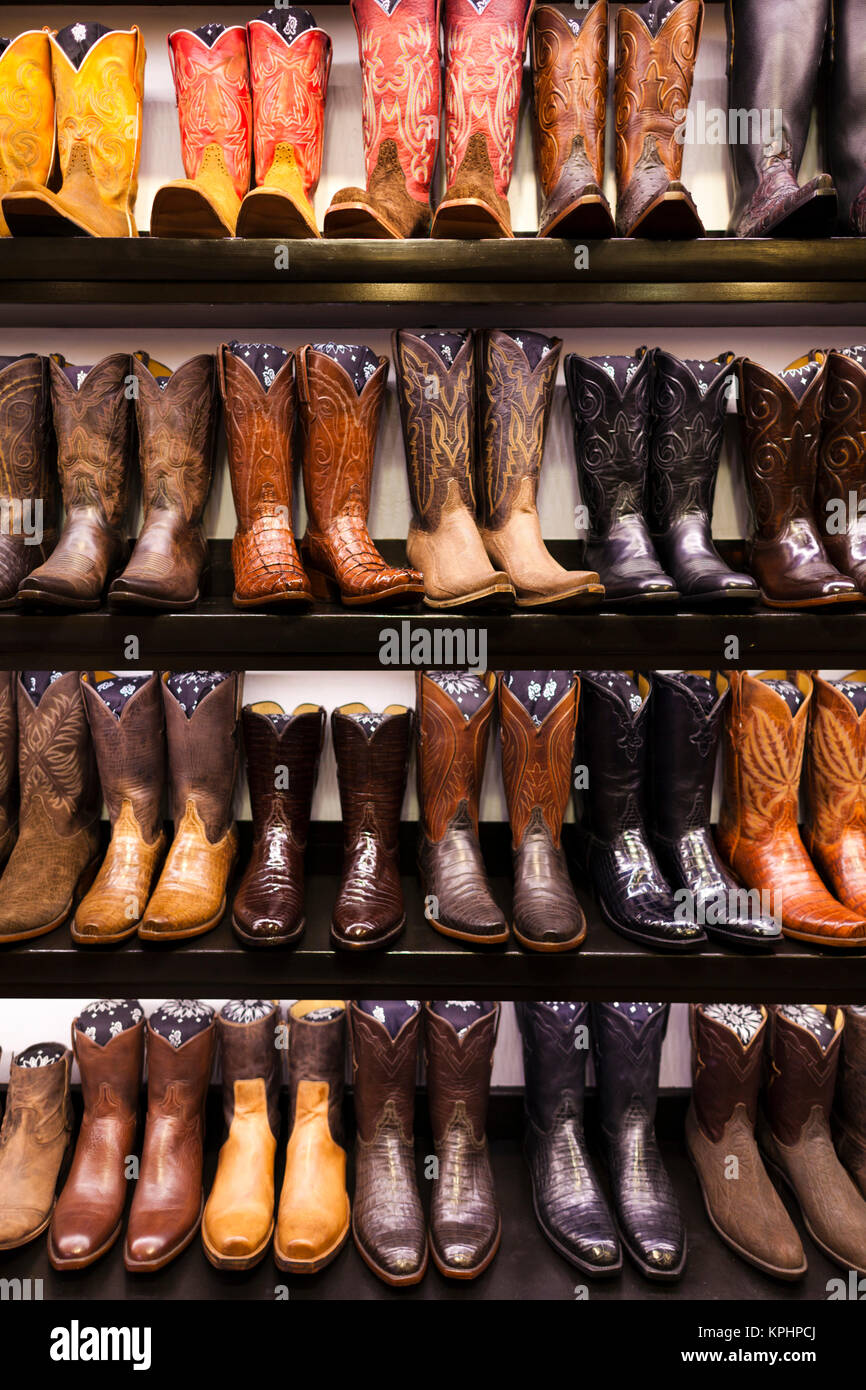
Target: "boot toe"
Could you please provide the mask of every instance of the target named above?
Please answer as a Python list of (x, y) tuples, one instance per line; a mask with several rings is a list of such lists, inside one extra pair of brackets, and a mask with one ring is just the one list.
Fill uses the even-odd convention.
[(17, 1246), (26, 1243), (34, 1237), (46, 1219), (47, 1213), (43, 1210), (28, 1206), (18, 1206), (9, 1208), (0, 1208), (0, 1248)]
[(400, 1279), (407, 1279), (423, 1270), (426, 1254), (426, 1238), (415, 1242), (399, 1231), (379, 1237), (375, 1244), (371, 1244), (367, 1247), (369, 1256), (374, 1263), (392, 1277)]
[(437, 1251), (439, 1262), (444, 1268), (459, 1274), (469, 1274), (477, 1270), (490, 1254), (495, 1243), (496, 1232), (472, 1234), (460, 1231), (450, 1233), (446, 1230), (438, 1232)]
[(140, 1235), (128, 1235), (124, 1255), (125, 1264), (128, 1269), (139, 1267), (145, 1269), (166, 1258), (179, 1242), (175, 1233), (169, 1237), (160, 1236), (156, 1234), (142, 1234)]

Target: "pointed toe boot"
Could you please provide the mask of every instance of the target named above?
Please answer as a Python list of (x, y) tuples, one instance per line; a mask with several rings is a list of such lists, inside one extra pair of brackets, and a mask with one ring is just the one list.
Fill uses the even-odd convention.
[[(56, 467), (56, 447), (51, 411), (49, 360), (31, 353), (18, 357), (0, 359), (0, 514), (5, 518), (0, 533), (0, 610), (16, 603), (20, 585), (34, 568), (47, 560), (56, 541), (58, 517), (58, 493)], [(0, 57), (1, 70), (8, 49)]]
[(844, 1008), (845, 1021), (843, 1034), (842, 1051), (831, 1123), (836, 1151), (862, 1196), (866, 1199), (866, 1005), (851, 1005)]
[(828, 681), (817, 674), (813, 677), (812, 707), (805, 753), (805, 779), (807, 814), (803, 837), (808, 854), (836, 898), (853, 911), (866, 918), (866, 719), (866, 671), (858, 671), (840, 680)]
[(853, 347), (827, 353), (826, 378), (814, 509), (828, 557), (841, 574), (851, 579), (866, 594), (866, 348)]
[(74, 1122), (69, 1090), (72, 1055), (59, 1043), (38, 1044), (13, 1057), (0, 1136), (0, 1252), (19, 1248), (39, 1236), (49, 1225), (55, 1205), (56, 1192), (69, 1158)]

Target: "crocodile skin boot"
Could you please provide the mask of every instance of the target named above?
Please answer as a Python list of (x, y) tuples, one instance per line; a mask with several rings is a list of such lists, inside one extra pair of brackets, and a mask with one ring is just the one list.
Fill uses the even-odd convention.
[(682, 0), (673, 6), (650, 0), (636, 9), (622, 8), (617, 15), (615, 102), (617, 208), (616, 225), (619, 236), (639, 236), (665, 239), (703, 237), (704, 229), (693, 200), (681, 180), (684, 145), (680, 132), (691, 94), (704, 14), (703, 0)]
[(675, 950), (693, 949), (707, 940), (701, 926), (682, 912), (651, 848), (645, 817), (647, 797), (652, 691), (648, 681), (635, 673), (612, 671), (582, 672), (581, 677), (581, 711), (578, 764), (589, 771), (579, 830), (586, 864), (605, 921), (617, 932), (646, 946)]
[(155, 889), (137, 931), (141, 938), (168, 942), (200, 935), (217, 926), (225, 912), (229, 879), (237, 854), (238, 840), (232, 810), (238, 760), (237, 724), (242, 694), (242, 676), (237, 673), (162, 673), (162, 678), (174, 838)]
[[(85, 1010), (72, 1026), (73, 1051), (80, 1073), (84, 1111), (69, 1175), (55, 1206), (48, 1241), (49, 1260), (56, 1270), (85, 1269), (106, 1254), (120, 1235), (129, 1186), (126, 1168), (129, 1155), (134, 1154), (144, 1053), (144, 1015), (137, 1001), (99, 1001)], [(108, 1019), (115, 1014), (114, 1029)]]
[(45, 1043), (31, 1047), (12, 1059), (5, 1109), (0, 1134), (0, 1251), (15, 1249), (34, 1239), (48, 1227), (55, 1204), (55, 1194), (69, 1159), (74, 1120), (69, 1091), (69, 1083), (72, 1054), (59, 1043)]
[(49, 362), (53, 418), (58, 446), (58, 466), (65, 512), (62, 535), (50, 558), (22, 580), (17, 596), (28, 602), (78, 609), (98, 608), (108, 576), (125, 561), (130, 464), (134, 416), (126, 390), (131, 373), (131, 358), (116, 352), (90, 368), (75, 367), (57, 354)]
[(542, 538), (536, 503), (546, 433), (562, 341), (531, 333), (507, 333), (489, 329), (479, 335), (479, 399), (481, 538), (494, 565), (507, 572), (515, 591), (518, 608), (596, 606), (605, 595), (596, 572), (565, 571), (548, 552)]
[(42, 936), (62, 924), (91, 884), (99, 863), (99, 787), (92, 746), (77, 672), (22, 672), (17, 675), (15, 694), (18, 725), (18, 768), (20, 788), (19, 834), (0, 881), (0, 944)]
[(446, 192), (436, 209), (431, 237), (465, 239), (513, 237), (507, 194), (513, 171), (526, 36), (535, 0), (443, 0), (445, 80), (444, 107)]
[(211, 354), (198, 355), (173, 372), (142, 353), (136, 353), (132, 361), (137, 389), (135, 404), (142, 483), (143, 525), (130, 560), (122, 574), (110, 585), (109, 605), (134, 605), (160, 609), (187, 609), (197, 604), (200, 578), (207, 561), (207, 543), (202, 520), (211, 484), (218, 418), (215, 359)]
[(468, 1003), (449, 1001), (424, 1004), (428, 1100), (439, 1176), (433, 1187), (430, 1214), (430, 1253), (441, 1274), (458, 1279), (474, 1279), (492, 1262), (500, 1243), (501, 1225), (485, 1131), (491, 1071), (500, 1011), (499, 1003)]
[(866, 1199), (866, 1005), (852, 1005), (844, 1008), (845, 1021), (840, 1065), (833, 1112), (831, 1117), (835, 1146), (838, 1154), (857, 1186), (862, 1196)]
[(431, 223), (430, 189), (439, 141), (440, 105), (439, 0), (399, 0), (396, 5), (379, 0), (352, 0), (352, 12), (357, 32), (363, 87), (361, 109), (367, 188), (349, 187), (337, 191), (323, 221), (326, 237), (394, 239), (428, 236)]
[(418, 673), (416, 689), (416, 716), (418, 793), (421, 810), (419, 869), (425, 900), (425, 914), (436, 931), (471, 944), (501, 944), (508, 939), (508, 924), (492, 897), (478, 839), (479, 802), (490, 724), (496, 703), (494, 674), (467, 677), (459, 673)]
[(758, 1140), (769, 1164), (795, 1194), (809, 1235), (828, 1258), (845, 1267), (866, 1275), (866, 1203), (840, 1161), (832, 1144), (829, 1119), (841, 1053), (845, 1015), (836, 1006), (780, 1005), (771, 1010), (770, 1041), (771, 1059), (764, 1099), (765, 1109), (758, 1117)]
[(866, 919), (866, 723), (862, 717), (866, 706), (866, 671), (859, 671), (832, 683), (815, 674), (805, 760), (807, 814), (803, 837), (807, 852), (836, 898), (853, 911)]
[(291, 715), (270, 701), (243, 707), (242, 722), (253, 827), (253, 850), (233, 903), (232, 923), (235, 934), (247, 946), (295, 945), (304, 931), (304, 860), (312, 802), (326, 722), (325, 709), (314, 705), (299, 705)]
[(349, 1007), (354, 1104), (357, 1127), (352, 1225), (354, 1241), (363, 1259), (384, 1282), (392, 1287), (416, 1284), (424, 1277), (428, 1259), (426, 1224), (417, 1188), (413, 1134), (414, 1103), (422, 1006), (414, 1001), (353, 1001)]
[[(423, 580), (414, 568), (389, 566), (375, 547), (367, 527), (376, 440), (388, 367), (388, 359), (374, 356), (369, 349), (336, 347), (333, 354), (308, 345), (297, 352), (300, 416), (303, 445), (303, 476), (309, 523), (300, 548), (314, 595), (324, 599), (340, 599), (347, 607), (370, 606), (382, 600), (412, 603), (423, 596)], [(350, 369), (362, 356), (371, 371), (360, 377)], [(341, 352), (348, 358), (349, 367), (339, 360)]]
[(561, 236), (582, 241), (615, 235), (614, 221), (603, 189), (608, 61), (608, 0), (596, 0), (588, 7), (567, 16), (550, 4), (539, 5), (534, 12), (531, 29), (535, 162), (542, 199), (538, 236)]
[(346, 1033), (346, 1007), (342, 1000), (301, 1000), (289, 1007), (288, 1034), (289, 1139), (274, 1242), (274, 1260), (280, 1270), (296, 1274), (317, 1273), (335, 1258), (350, 1232), (350, 1204), (346, 1186), (346, 1162), (342, 1126)]
[[(0, 609), (15, 605), (19, 586), (33, 568), (45, 562), (55, 543), (57, 531), (58, 494), (56, 471), (56, 447), (51, 415), (48, 360), (33, 353), (15, 357), (0, 357), (0, 557)], [(2, 75), (3, 54), (0, 58), (0, 79)]]
[[(55, 104), (51, 68), (51, 49), (48, 32), (31, 30), (20, 34), (6, 44), (0, 56), (0, 126), (0, 200), (20, 180), (27, 180), (38, 186), (45, 186), (51, 172), (54, 152)], [(0, 211), (0, 236), (10, 235), (9, 229)]]
[(12, 235), (126, 237), (138, 236), (134, 216), (142, 133), (145, 46), (139, 28), (134, 25), (127, 31), (110, 31), (100, 24), (72, 24), (49, 36), (56, 119), (58, 164), (62, 182), (56, 193), (37, 178), (20, 180), (3, 198), (3, 212)]
[(90, 729), (103, 796), (111, 827), (111, 840), (97, 877), (77, 910), (71, 926), (72, 939), (80, 944), (109, 945), (134, 934), (143, 916), (166, 845), (161, 819), (162, 798), (165, 779), (165, 728), (159, 675), (155, 672), (148, 676), (118, 677), (108, 672), (82, 673), (81, 692)]
[(217, 1171), (202, 1217), (202, 1241), (206, 1257), (218, 1269), (240, 1270), (252, 1268), (265, 1256), (274, 1230), (274, 1163), (280, 1126), (280, 1086), (281, 1082), (280, 1009), (273, 1001), (229, 1001), (217, 1014), (216, 1024), (221, 1062), (223, 1103), (226, 1137), (220, 1150)]
[(645, 514), (648, 482), (652, 368), (651, 357), (586, 358), (570, 353), (565, 360), (565, 377), (574, 420), (575, 455), (581, 495), (589, 513), (590, 529), (585, 552), (585, 563), (598, 573), (607, 603), (672, 601), (680, 597), (672, 578), (664, 572), (651, 540)]
[(652, 413), (649, 474), (648, 513), (653, 543), (665, 569), (669, 571), (679, 592), (692, 606), (724, 599), (727, 603), (752, 604), (760, 597), (756, 582), (747, 574), (733, 572), (721, 559), (712, 541), (713, 502), (724, 433), (728, 387), (733, 379), (734, 356), (730, 351), (708, 361), (682, 360), (658, 347), (653, 352)]
[(586, 937), (586, 923), (572, 886), (562, 842), (562, 825), (569, 796), (580, 687), (577, 678), (570, 671), (528, 672), (503, 672), (498, 679), (499, 706), (501, 725), (503, 779), (511, 827), (514, 874), (513, 931), (520, 944), (531, 950), (553, 952), (575, 949)]
[[(728, 56), (728, 108), (740, 120), (735, 139), (729, 141), (735, 194), (728, 233), (742, 237), (813, 237), (832, 234), (837, 214), (837, 196), (830, 176), (822, 173), (800, 187), (797, 179), (807, 139), (831, 7), (830, 0), (727, 0)], [(845, 109), (831, 109), (833, 123), (845, 122)]]
[(759, 584), (763, 601), (770, 607), (794, 609), (862, 602), (864, 598), (854, 581), (841, 575), (830, 561), (822, 539), (827, 520), (815, 517), (816, 483), (827, 370), (813, 360), (793, 364), (780, 377), (746, 358), (740, 362), (741, 426), (745, 473), (754, 515), (754, 534), (748, 549), (749, 564)]
[(319, 236), (311, 200), (321, 172), (324, 136), (325, 103), (332, 50), (330, 38), (305, 8), (273, 7), (247, 24), (253, 119), (255, 186), (244, 198), (237, 220), (238, 237), (308, 238)]
[(720, 673), (688, 671), (671, 676), (656, 671), (652, 675), (651, 766), (652, 844), (662, 871), (691, 920), (699, 922), (710, 936), (729, 946), (771, 947), (781, 938), (781, 926), (761, 909), (722, 864), (713, 840), (710, 821), (713, 784), (729, 683)]
[(525, 1151), (532, 1181), (534, 1214), (544, 1235), (561, 1255), (588, 1275), (614, 1276), (622, 1269), (622, 1255), (614, 1221), (587, 1150), (583, 1125), (586, 1062), (589, 1052), (589, 1005), (585, 1003), (547, 1002), (517, 1003), (515, 1007), (522, 1039), (525, 1083), (524, 1102), (526, 1116)]
[(852, 580), (862, 592), (866, 592), (866, 347), (853, 347), (827, 353), (826, 381), (814, 511), (826, 551), (833, 565)]
[(239, 211), (250, 184), (253, 116), (248, 63), (246, 28), (242, 25), (209, 24), (195, 31), (180, 29), (167, 36), (176, 91), (183, 166), (187, 178), (174, 180), (157, 189), (151, 211), (151, 237), (225, 238), (235, 236)]
[(763, 1005), (702, 1004), (689, 1006), (694, 1076), (692, 1095), (685, 1128), (686, 1146), (698, 1177), (708, 1218), (721, 1239), (746, 1262), (780, 1279), (794, 1280), (806, 1273), (807, 1261), (797, 1231), (765, 1168), (754, 1136), (767, 1030), (767, 1012)]
[(840, 903), (825, 887), (806, 851), (797, 825), (798, 792), (813, 686), (812, 678), (805, 672), (779, 671), (767, 671), (756, 677), (746, 672), (730, 672), (731, 692), (724, 742), (724, 778), (717, 841), (723, 857), (743, 884), (760, 893), (763, 906), (782, 918), (783, 933), (790, 938), (822, 946), (861, 948), (866, 944), (866, 916)]
[(866, 12), (858, 0), (835, 0), (833, 7), (833, 59), (828, 96), (829, 118), (827, 128), (828, 151), (831, 171), (838, 193), (842, 232), (858, 236), (866, 236), (866, 90), (863, 73), (862, 56), (866, 48)]
[(18, 723), (15, 699), (16, 673), (3, 670), (0, 674), (0, 865), (4, 865), (13, 848), (18, 832)]

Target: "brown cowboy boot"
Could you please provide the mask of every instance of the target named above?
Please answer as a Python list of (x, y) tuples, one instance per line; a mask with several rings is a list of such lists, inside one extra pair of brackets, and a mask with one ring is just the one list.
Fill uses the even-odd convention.
[(853, 347), (827, 353), (826, 378), (814, 510), (828, 556), (840, 573), (850, 578), (862, 592), (866, 592), (866, 349)]
[(56, 471), (56, 445), (52, 426), (48, 360), (31, 353), (15, 358), (0, 358), (0, 520), (0, 610), (17, 603), (19, 585), (35, 566), (45, 562), (56, 540), (58, 515), (58, 495)]
[(16, 1249), (40, 1235), (50, 1223), (56, 1192), (69, 1158), (74, 1122), (69, 1090), (72, 1054), (60, 1043), (43, 1043), (31, 1047), (12, 1059), (6, 1103), (0, 1135), (0, 1251)]
[(0, 865), (4, 864), (11, 852), (18, 832), (18, 779), (17, 775), (18, 755), (18, 724), (15, 697), (16, 673), (4, 670), (0, 675)]
[(862, 1196), (866, 1199), (866, 1005), (850, 1005), (843, 1008), (845, 1017), (840, 1068), (831, 1122), (837, 1153), (856, 1184)]
[(859, 671), (832, 682), (814, 674), (812, 709), (806, 748), (805, 775), (807, 810), (803, 841), (818, 870), (837, 898), (851, 910), (866, 918), (866, 725), (861, 717), (866, 706), (866, 671)]

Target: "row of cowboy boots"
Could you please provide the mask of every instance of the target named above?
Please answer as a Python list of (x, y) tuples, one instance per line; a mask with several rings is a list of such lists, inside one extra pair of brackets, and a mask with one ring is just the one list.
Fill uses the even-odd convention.
[(782, 1181), (798, 1202), (807, 1231), (819, 1250), (843, 1267), (866, 1274), (866, 1012), (863, 1006), (780, 1005), (768, 1010), (761, 1005), (691, 1005), (694, 1085), (686, 1126), (686, 1145), (697, 1172), (710, 1221), (722, 1240), (747, 1262), (778, 1278), (792, 1280), (805, 1274), (808, 1262), (800, 1238), (770, 1175)]

